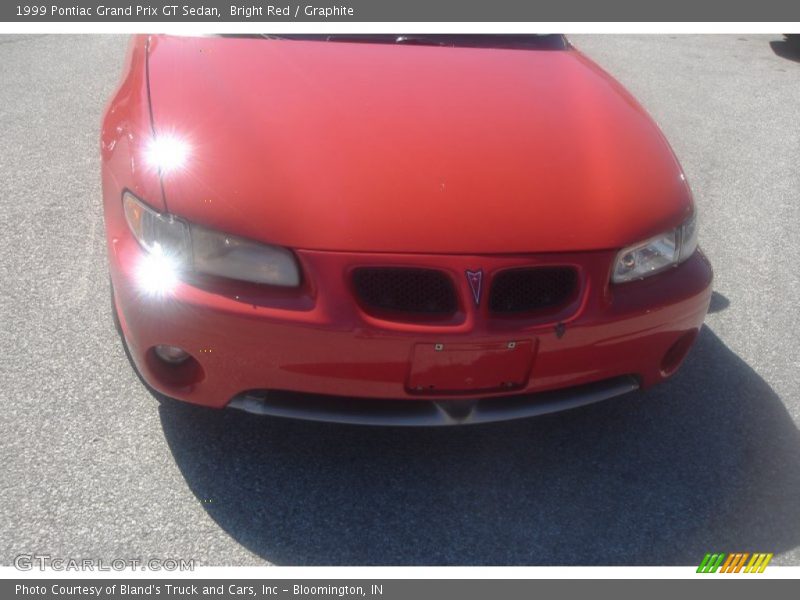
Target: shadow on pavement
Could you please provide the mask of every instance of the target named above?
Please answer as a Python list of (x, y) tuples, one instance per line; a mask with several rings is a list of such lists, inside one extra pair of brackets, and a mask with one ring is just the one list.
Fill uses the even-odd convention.
[(433, 429), (363, 428), (298, 422), (201, 409), (173, 402), (161, 404), (160, 414), (165, 435), (186, 481), (212, 518), (237, 541), (256, 554), (276, 564), (528, 564), (533, 565), (698, 564), (706, 551), (781, 552), (800, 545), (800, 435), (782, 402), (765, 381), (705, 327), (684, 367), (671, 381), (651, 390), (565, 413), (530, 420), (473, 427)]
[(721, 312), (728, 308), (730, 304), (730, 302), (727, 297), (716, 291), (713, 290), (708, 311), (711, 314)]
[(783, 58), (797, 62), (800, 62), (800, 36), (796, 36), (778, 41), (770, 41), (769, 43), (771, 48), (776, 55)]

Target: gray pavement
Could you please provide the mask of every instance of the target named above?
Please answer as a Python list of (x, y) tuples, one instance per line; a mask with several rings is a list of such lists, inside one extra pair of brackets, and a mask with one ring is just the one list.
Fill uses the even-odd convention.
[(697, 564), (706, 551), (775, 551), (774, 564), (800, 564), (800, 324), (800, 54), (783, 46), (780, 36), (573, 36), (573, 42), (625, 84), (659, 122), (685, 168), (700, 208), (701, 242), (716, 270), (713, 312), (686, 364), (673, 380), (650, 391), (552, 417), (471, 428), (424, 430), (355, 428), (260, 418), (156, 402), (132, 372), (113, 327), (109, 304), (99, 183), (98, 134), (102, 110), (119, 77), (126, 39), (100, 36), (0, 36), (0, 486), (0, 565), (24, 552), (66, 557), (181, 557), (208, 565), (283, 564)]

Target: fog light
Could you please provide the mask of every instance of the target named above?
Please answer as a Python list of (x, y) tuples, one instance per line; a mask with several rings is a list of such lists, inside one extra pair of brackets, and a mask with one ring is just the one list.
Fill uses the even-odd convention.
[(162, 360), (168, 363), (177, 364), (184, 362), (190, 355), (180, 347), (168, 345), (157, 345), (154, 349), (156, 355)]

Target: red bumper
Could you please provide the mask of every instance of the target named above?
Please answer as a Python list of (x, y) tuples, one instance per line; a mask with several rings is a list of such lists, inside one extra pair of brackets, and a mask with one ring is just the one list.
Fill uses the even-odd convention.
[[(649, 279), (614, 287), (607, 284), (614, 251), (541, 256), (373, 255), (331, 252), (297, 251), (307, 282), (300, 291), (252, 295), (243, 287), (200, 287), (181, 282), (167, 298), (151, 298), (138, 291), (134, 274), (143, 253), (130, 235), (115, 227), (118, 236), (110, 235), (109, 255), (117, 309), (130, 352), (142, 376), (154, 388), (168, 396), (212, 407), (224, 407), (236, 396), (254, 390), (274, 390), (375, 399), (435, 400), (500, 396), (557, 390), (623, 376), (635, 376), (645, 388), (673, 374), (702, 324), (711, 297), (712, 269), (700, 251), (680, 266)], [(355, 301), (349, 275), (354, 267), (367, 265), (431, 266), (451, 273), (461, 299), (458, 313), (446, 322), (401, 322), (380, 319), (363, 311)], [(581, 293), (570, 312), (549, 320), (493, 318), (485, 307), (474, 307), (464, 271), (480, 267), (489, 277), (499, 269), (534, 264), (573, 264), (580, 272)], [(437, 348), (464, 350), (451, 354), (454, 378), (462, 377), (470, 360), (481, 370), (506, 369), (517, 378), (505, 388), (469, 390), (467, 385), (445, 394), (422, 387), (425, 367), (436, 367), (430, 354)], [(196, 361), (194, 369), (175, 369), (160, 362), (151, 349), (161, 343), (185, 348)], [(493, 351), (498, 354), (481, 362), (477, 358)], [(477, 372), (478, 380), (484, 383), (486, 372)], [(501, 354), (509, 345), (514, 354)]]

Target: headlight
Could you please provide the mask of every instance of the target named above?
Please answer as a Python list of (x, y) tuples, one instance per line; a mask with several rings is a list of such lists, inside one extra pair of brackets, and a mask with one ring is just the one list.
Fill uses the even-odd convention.
[(123, 194), (124, 213), (129, 226), (135, 238), (146, 251), (171, 258), (181, 271), (190, 271), (256, 283), (296, 288), (300, 282), (300, 273), (293, 254), (287, 249), (263, 244), (188, 223), (171, 215), (161, 214), (150, 208), (128, 191)]
[(191, 244), (190, 243), (188, 225), (182, 221), (170, 215), (163, 215), (150, 208), (132, 194), (126, 191), (123, 196), (123, 204), (126, 220), (134, 236), (144, 249), (150, 252), (159, 252), (170, 256), (177, 260), (184, 261), (189, 258)]
[(613, 272), (612, 279), (613, 283), (621, 283), (644, 278), (662, 271), (672, 266), (679, 264), (689, 258), (697, 248), (697, 227), (694, 213), (683, 225), (671, 231), (646, 241), (626, 248), (618, 253)]
[(284, 248), (270, 246), (196, 226), (190, 226), (191, 233), (193, 264), (194, 269), (199, 272), (218, 276), (264, 284), (294, 287), (300, 284), (299, 271), (292, 253)]

